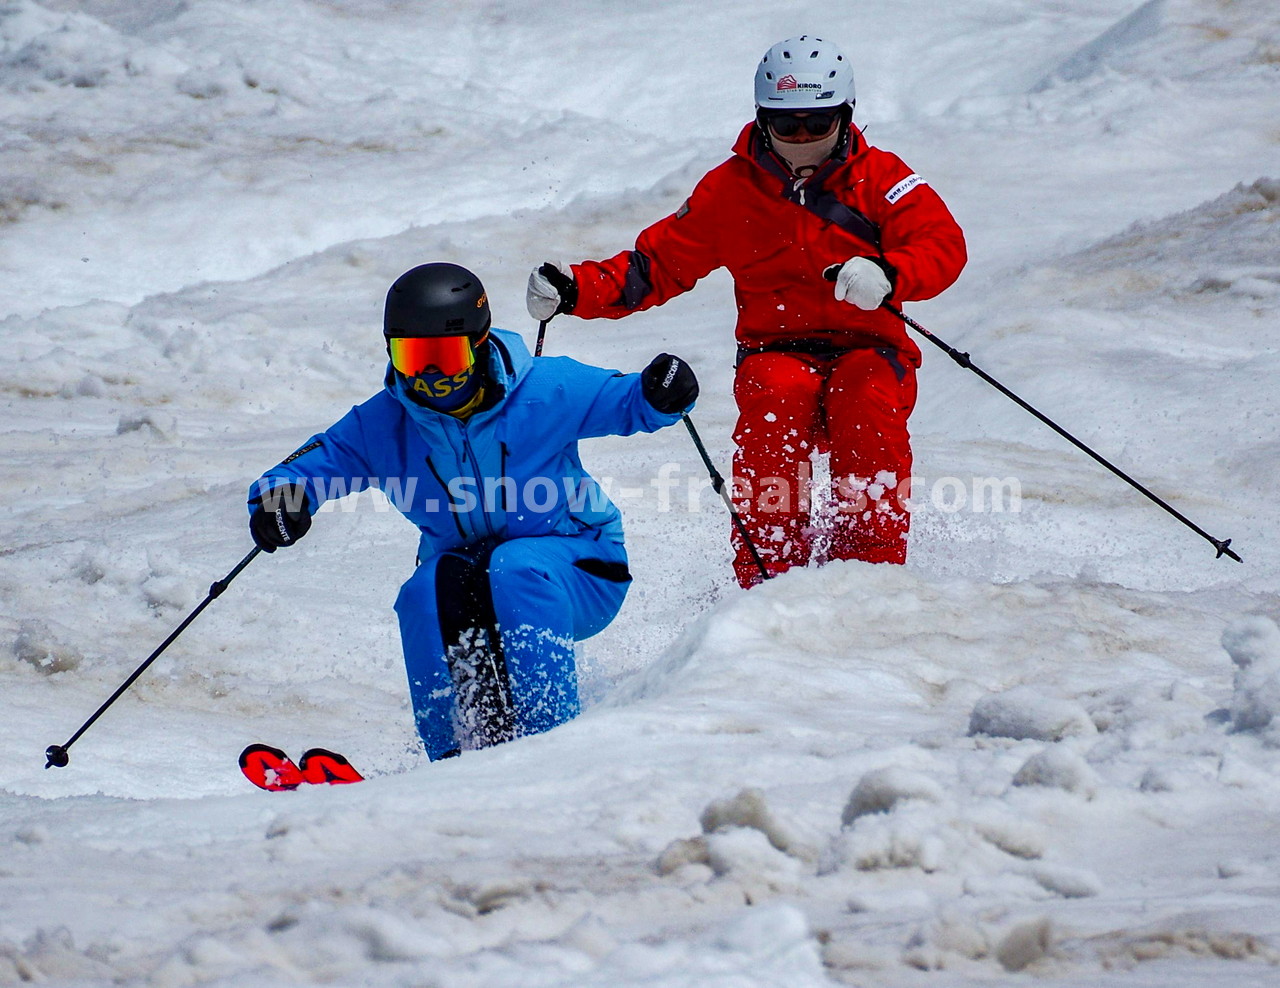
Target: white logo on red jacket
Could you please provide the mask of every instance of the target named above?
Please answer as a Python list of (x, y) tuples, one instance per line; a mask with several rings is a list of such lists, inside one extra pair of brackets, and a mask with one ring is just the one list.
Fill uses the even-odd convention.
[(895, 203), (901, 198), (917, 186), (927, 184), (926, 182), (920, 175), (913, 173), (894, 186), (884, 197), (890, 204)]

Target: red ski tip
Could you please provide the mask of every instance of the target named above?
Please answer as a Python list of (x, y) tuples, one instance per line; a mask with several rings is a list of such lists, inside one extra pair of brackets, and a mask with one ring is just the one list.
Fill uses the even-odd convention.
[(247, 779), (260, 788), (271, 791), (293, 790), (305, 781), (302, 772), (282, 750), (263, 744), (252, 744), (245, 748), (239, 759), (240, 768)]
[(303, 781), (313, 784), (345, 784), (363, 781), (363, 777), (349, 762), (344, 756), (322, 748), (312, 748), (303, 754), (299, 764)]

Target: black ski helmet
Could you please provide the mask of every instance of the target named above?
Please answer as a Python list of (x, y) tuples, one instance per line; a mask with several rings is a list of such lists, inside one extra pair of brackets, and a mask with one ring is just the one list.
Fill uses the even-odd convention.
[(424, 337), (466, 335), (478, 341), (491, 327), (491, 315), (487, 295), (478, 277), (467, 269), (453, 263), (435, 262), (414, 267), (400, 276), (388, 290), (384, 312), (384, 338)]

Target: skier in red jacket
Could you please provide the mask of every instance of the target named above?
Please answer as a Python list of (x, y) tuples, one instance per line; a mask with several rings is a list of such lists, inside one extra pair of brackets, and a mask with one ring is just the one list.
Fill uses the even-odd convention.
[[(567, 265), (545, 262), (531, 273), (526, 297), (531, 316), (542, 321), (562, 311), (584, 318), (617, 318), (666, 302), (721, 266), (732, 273), (738, 310), (734, 501), (770, 575), (810, 563), (816, 536), (825, 531), (825, 558), (905, 562), (911, 453), (907, 421), (916, 399), (915, 372), (922, 358), (901, 321), (881, 305), (932, 298), (954, 283), (967, 259), (962, 231), (937, 193), (894, 154), (868, 145), (852, 119), (855, 96), (852, 67), (835, 45), (809, 35), (782, 41), (767, 51), (755, 75), (756, 119), (741, 130), (731, 158), (707, 174), (679, 210), (640, 233), (634, 248), (606, 260)], [(810, 467), (813, 451), (829, 452), (832, 489), (825, 526), (810, 518)], [(745, 588), (762, 579), (749, 549), (734, 530), (736, 576)], [(823, 271), (838, 267), (834, 288)]]

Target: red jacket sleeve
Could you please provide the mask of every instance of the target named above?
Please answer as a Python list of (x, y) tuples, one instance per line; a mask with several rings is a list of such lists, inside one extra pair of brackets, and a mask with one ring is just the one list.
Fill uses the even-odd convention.
[(878, 160), (874, 178), (872, 218), (881, 226), (881, 246), (885, 259), (897, 271), (892, 301), (899, 302), (924, 300), (936, 296), (955, 282), (967, 262), (967, 250), (962, 230), (941, 198), (926, 182), (892, 153), (873, 148)]
[(572, 314), (584, 318), (617, 318), (664, 303), (673, 297), (688, 291), (701, 279), (724, 263), (719, 246), (720, 227), (716, 210), (707, 206), (714, 198), (721, 168), (716, 168), (700, 181), (690, 197), (678, 210), (641, 232), (633, 248), (602, 261), (585, 261), (572, 266), (579, 292), (578, 300)]

